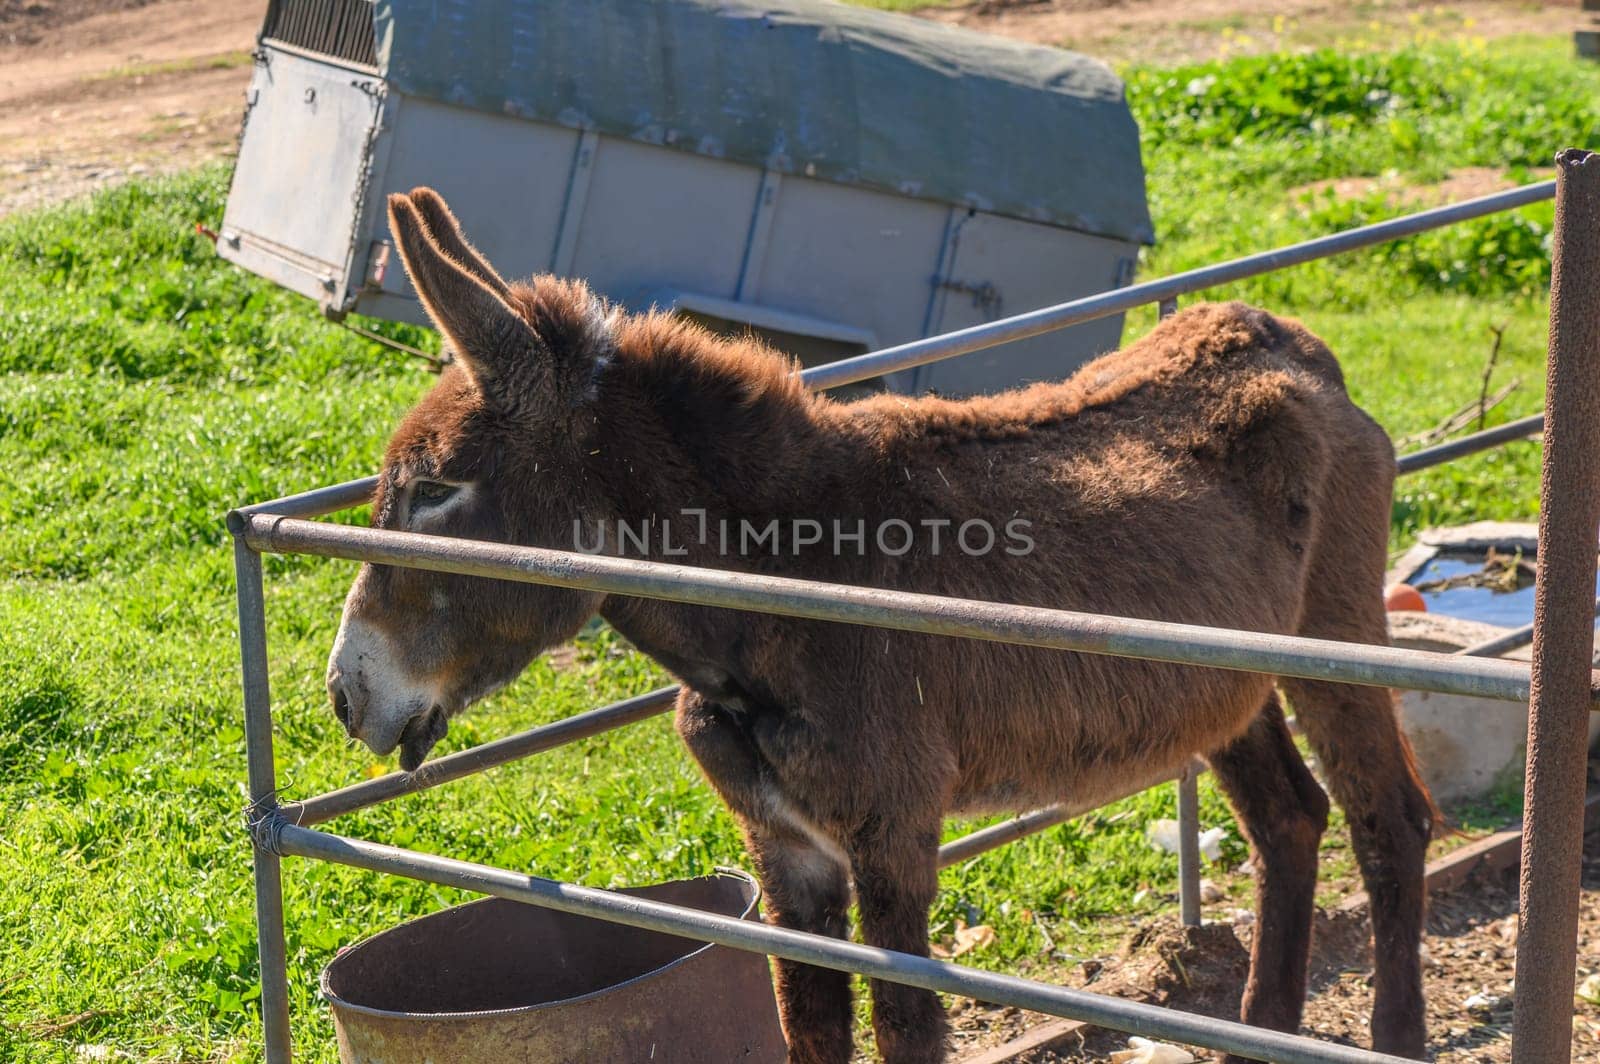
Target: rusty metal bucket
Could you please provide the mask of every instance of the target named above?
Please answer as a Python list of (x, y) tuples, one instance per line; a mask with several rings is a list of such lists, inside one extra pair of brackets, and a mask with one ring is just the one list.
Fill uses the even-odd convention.
[[(778, 1019), (767, 960), (762, 956), (491, 897), (445, 910), (383, 932), (341, 953), (321, 974), (321, 989), (332, 1008), (342, 1064), (546, 1064), (607, 1062), (617, 1064), (781, 1063), (788, 1056)], [(759, 887), (749, 875), (730, 873), (627, 890), (620, 893), (758, 921)]]

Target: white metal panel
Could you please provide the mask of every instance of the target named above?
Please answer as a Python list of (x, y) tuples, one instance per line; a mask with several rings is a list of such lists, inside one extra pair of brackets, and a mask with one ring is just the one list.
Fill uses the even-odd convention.
[[(578, 132), (557, 126), (498, 116), (407, 96), (399, 107), (385, 172), (378, 176), (380, 196), (430, 185), (444, 197), (472, 242), (506, 278), (517, 279), (549, 270), (561, 224), (562, 207), (579, 138)], [(382, 289), (390, 294), (411, 293), (397, 259), (384, 275)], [(373, 239), (392, 241), (385, 212), (379, 212)]]
[(247, 115), (218, 249), (224, 257), (326, 303), (342, 285), (352, 249), (353, 205), (360, 195), (366, 145), (377, 120), (380, 99), (360, 86), (377, 86), (376, 78), (263, 45), (253, 75)]
[(667, 286), (721, 298), (732, 298), (736, 290), (761, 174), (757, 169), (601, 135), (577, 234), (572, 272), (611, 296), (632, 302), (648, 291)]
[(931, 284), (939, 259), (948, 208), (941, 205), (801, 178), (786, 177), (782, 183), (764, 262), (759, 265), (760, 302), (776, 307), (844, 322), (872, 331), (883, 345), (892, 345), (921, 337), (932, 291)]
[[(980, 212), (970, 212), (954, 221), (933, 317), (933, 332), (944, 333), (1109, 290), (1131, 279), (1131, 263), (1138, 249), (1131, 243)], [(1121, 314), (1030, 339), (980, 351), (922, 368), (917, 386), (951, 396), (988, 392), (1035, 381), (1064, 378), (1094, 356), (1114, 349), (1121, 343)]]

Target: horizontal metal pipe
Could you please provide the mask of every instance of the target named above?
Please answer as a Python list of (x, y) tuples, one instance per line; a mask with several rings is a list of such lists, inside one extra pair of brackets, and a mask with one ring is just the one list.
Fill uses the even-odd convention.
[(828, 621), (1283, 676), (1521, 701), (1528, 697), (1528, 668), (1520, 663), (1323, 640), (971, 600), (674, 565), (256, 515), (244, 515), (241, 535), (254, 550), (300, 553), (679, 602)]
[[(1457, 656), (1498, 657), (1507, 652), (1529, 645), (1532, 641), (1534, 627), (1531, 623), (1522, 627), (1454, 652)], [(1600, 601), (1597, 601), (1597, 609), (1600, 609)]]
[(1553, 198), (1556, 184), (1550, 180), (1404, 216), (1044, 308), (992, 322), (809, 368), (802, 374), (809, 386), (819, 390), (851, 383), (1026, 338), (1284, 268), (1412, 235), (1416, 233)]
[(941, 846), (938, 855), (939, 868), (947, 867), (1037, 833), (1091, 811), (1107, 801), (1095, 805), (1059, 804), (1048, 806), (967, 834)]
[(1540, 413), (1399, 457), (1396, 464), (1398, 472), (1403, 475), (1441, 464), (1468, 455), (1540, 434), (1544, 426), (1544, 414)]
[[(284, 803), (279, 809), (286, 820), (298, 826), (309, 827), (388, 800), (427, 789), (656, 716), (672, 708), (680, 687), (669, 686), (430, 761), (411, 773), (397, 772), (302, 800)], [(949, 866), (1177, 778), (1171, 774), (1139, 784), (1113, 797), (1084, 803), (1052, 805), (979, 830), (945, 844), (939, 851), (939, 867)]]
[(321, 516), (369, 502), (379, 482), (376, 475), (354, 480), (317, 488), (264, 502), (240, 507), (227, 515), (227, 523), (231, 532), (236, 535), (240, 532), (242, 519), (248, 515), (266, 513), (282, 516), (307, 518)]
[[(1497, 657), (1509, 651), (1529, 645), (1532, 641), (1535, 625), (1531, 623), (1455, 652), (1458, 656), (1472, 656)], [(1594, 601), (1595, 614), (1600, 614), (1600, 597)]]
[(569, 717), (424, 763), (413, 773), (394, 773), (282, 806), (282, 812), (290, 822), (307, 827), (403, 795), (416, 792), (656, 716), (672, 708), (679, 688), (671, 686)]
[[(1053, 804), (975, 831), (944, 844), (939, 851), (939, 867), (947, 867), (988, 851), (995, 849), (1111, 804), (1139, 794), (1149, 789), (1178, 779), (1180, 774), (1166, 773), (1147, 777), (1109, 797), (1102, 796), (1086, 801)], [(1198, 775), (1207, 771), (1204, 762), (1197, 758), (1191, 761), (1190, 767)]]
[(865, 975), (869, 977), (1085, 1021), (1116, 1030), (1286, 1064), (1406, 1064), (1399, 1058), (1089, 992), (1065, 988), (726, 916), (335, 835), (282, 823), (276, 830), (276, 847), (280, 852), (416, 879), (661, 933)]

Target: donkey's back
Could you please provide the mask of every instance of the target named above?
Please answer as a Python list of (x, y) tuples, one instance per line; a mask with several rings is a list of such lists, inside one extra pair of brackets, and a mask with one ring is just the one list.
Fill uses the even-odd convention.
[[(1394, 456), (1387, 435), (1349, 400), (1337, 362), (1325, 346), (1301, 326), (1239, 304), (1197, 306), (1167, 321), (1139, 342), (1087, 365), (1069, 380), (969, 401), (876, 399), (829, 408), (845, 434), (861, 434), (873, 517), (917, 523), (948, 517), (1001, 529), (1020, 520), (1027, 542), (970, 554), (950, 535), (944, 548), (858, 565), (845, 579), (937, 594), (1287, 634), (1334, 628), (1380, 642), (1385, 637), (1380, 602)], [(889, 648), (853, 677), (905, 728), (917, 727), (953, 767), (950, 805), (965, 810), (1013, 808), (1057, 799), (1087, 800), (1128, 787), (1130, 769), (1158, 778), (1247, 728), (1271, 692), (1272, 678), (1235, 672), (946, 639), (879, 636), (839, 629), (834, 638)], [(1313, 587), (1313, 573), (1330, 569), (1362, 594), (1333, 597)]]

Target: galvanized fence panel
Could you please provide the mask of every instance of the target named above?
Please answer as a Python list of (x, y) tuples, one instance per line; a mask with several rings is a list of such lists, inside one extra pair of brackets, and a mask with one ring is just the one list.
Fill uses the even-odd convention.
[[(1289, 1064), (1394, 1061), (1398, 1058), (782, 929), (314, 831), (307, 826), (656, 715), (671, 707), (678, 688), (665, 688), (439, 759), (410, 774), (399, 773), (280, 806), (274, 770), (260, 551), (304, 553), (954, 636), (1205, 666), (1522, 701), (1537, 692), (1528, 668), (1517, 663), (733, 573), (305, 521), (369, 501), (377, 478), (365, 478), (242, 508), (228, 515), (235, 544), (266, 1058), (272, 1064), (288, 1064), (291, 1056), (279, 856), (290, 854), (416, 878), (640, 927), (1100, 1024), (1111, 1028)], [(804, 377), (815, 388), (827, 388), (986, 348), (1151, 303), (1170, 314), (1181, 295), (1549, 198), (1581, 169), (1587, 153), (1565, 154), (1558, 179), (1418, 213), (812, 369)], [(1528, 849), (1523, 886), (1549, 872), (1562, 873), (1582, 817), (1565, 806), (1567, 786), (1536, 788), (1530, 778), (1528, 817), (1554, 843)], [(960, 861), (1086, 811), (1061, 804), (986, 828), (940, 849), (941, 866)], [(1542, 414), (1400, 458), (1403, 474), (1535, 434), (1545, 428)], [(1556, 935), (1517, 983), (1518, 1015), (1561, 980), (1558, 959), (1573, 960), (1575, 944)], [(1595, 530), (1569, 521), (1560, 531), (1542, 530), (1541, 548), (1576, 571), (1585, 552), (1590, 587), (1594, 586)], [(1187, 895), (1198, 881), (1192, 766), (1179, 790), (1187, 843), (1183, 864), (1184, 920), (1198, 921), (1198, 903)], [(1595, 449), (1580, 446), (1546, 454), (1546, 477), (1596, 488)], [(1600, 396), (1600, 364), (1589, 350), (1586, 365), (1566, 356), (1560, 378), (1552, 367), (1551, 398), (1590, 387)], [(1566, 345), (1600, 336), (1600, 313), (1591, 297), (1570, 301)], [(1497, 652), (1531, 637), (1535, 642), (1535, 675), (1553, 661), (1537, 623), (1531, 631), (1510, 634), (1472, 651)], [(1546, 1037), (1516, 1044), (1517, 1064), (1568, 1059)], [(1565, 730), (1597, 706), (1592, 676), (1586, 691), (1566, 691)], [(1537, 740), (1551, 744), (1537, 714), (1530, 718), (1530, 762)], [(1557, 247), (1575, 247), (1593, 234), (1560, 234)], [(1590, 288), (1589, 256), (1570, 250)], [(1563, 903), (1562, 887), (1537, 901), (1541, 907)], [(1589, 632), (1594, 615), (1569, 621)]]

